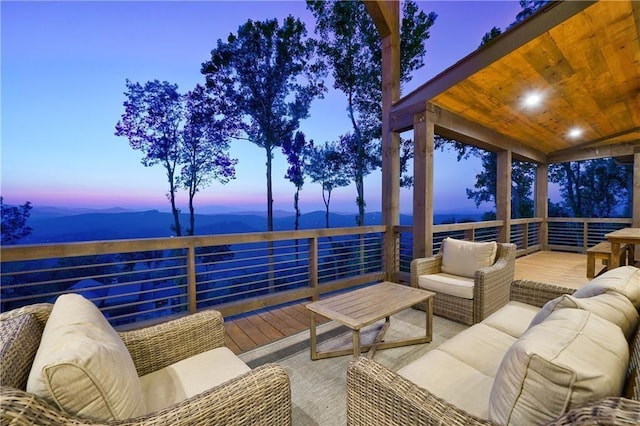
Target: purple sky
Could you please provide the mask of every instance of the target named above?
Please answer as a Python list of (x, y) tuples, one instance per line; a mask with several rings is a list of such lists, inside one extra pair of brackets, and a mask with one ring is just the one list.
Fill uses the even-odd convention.
[[(2, 1), (0, 5), (2, 52), (1, 194), (7, 204), (20, 204), (30, 200), (35, 206), (113, 207), (170, 209), (165, 195), (168, 185), (161, 166), (146, 168), (140, 164), (141, 153), (130, 148), (126, 139), (113, 136), (114, 127), (123, 111), (125, 79), (141, 82), (157, 79), (177, 83), (182, 93), (204, 81), (199, 69), (218, 39), (224, 38), (249, 19), (285, 18), (289, 13), (306, 21), (309, 34), (313, 34), (313, 19), (302, 1), (199, 1), (193, 2), (115, 1), (111, 2), (49, 1), (44, 2)], [(493, 26), (504, 27), (513, 21), (520, 8), (517, 1), (436, 1), (417, 3), (425, 12), (436, 11), (438, 17), (427, 42), (426, 66), (402, 92), (408, 92), (476, 49), (484, 33)], [(196, 211), (212, 205), (246, 209), (266, 210), (265, 157), (263, 150), (244, 140), (232, 142), (231, 155), (239, 159), (237, 178), (226, 185), (215, 183), (196, 196)], [(435, 210), (443, 212), (476, 208), (467, 198), (464, 189), (472, 187), (480, 167), (476, 161), (458, 165), (453, 154), (436, 152)], [(301, 130), (318, 143), (335, 139), (350, 130), (343, 93), (330, 91), (323, 100), (314, 101), (310, 118), (302, 123)], [(294, 186), (285, 179), (286, 161), (279, 151), (274, 160), (274, 209), (292, 210)], [(320, 186), (306, 182), (301, 194), (302, 212), (323, 209)], [(355, 186), (334, 190), (331, 211), (355, 211)], [(380, 211), (380, 172), (368, 176), (365, 185), (367, 211)], [(411, 213), (411, 190), (401, 190), (401, 212)], [(182, 207), (187, 203), (184, 191), (178, 196)]]

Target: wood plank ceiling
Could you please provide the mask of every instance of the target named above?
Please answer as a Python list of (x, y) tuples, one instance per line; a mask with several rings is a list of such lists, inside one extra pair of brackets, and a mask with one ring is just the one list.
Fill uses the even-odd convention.
[[(587, 7), (437, 94), (431, 92), (428, 99), (432, 104), (492, 130), (549, 156), (565, 152), (575, 155), (581, 150), (598, 148), (613, 144), (640, 145), (640, 1), (599, 1)], [(540, 105), (533, 107), (525, 107), (525, 97), (536, 92), (541, 98)], [(582, 134), (576, 138), (568, 133), (575, 128), (581, 129)], [(455, 72), (456, 65), (444, 72)], [(508, 32), (500, 37), (510, 37)]]

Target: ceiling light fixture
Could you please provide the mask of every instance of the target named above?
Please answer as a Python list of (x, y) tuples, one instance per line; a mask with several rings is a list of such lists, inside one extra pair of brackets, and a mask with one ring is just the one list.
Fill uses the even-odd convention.
[(537, 106), (541, 103), (542, 99), (542, 96), (538, 93), (531, 93), (526, 96), (524, 100), (524, 105), (527, 107), (533, 107)]
[(573, 128), (568, 132), (568, 136), (571, 138), (575, 139), (581, 136), (583, 131), (579, 128)]

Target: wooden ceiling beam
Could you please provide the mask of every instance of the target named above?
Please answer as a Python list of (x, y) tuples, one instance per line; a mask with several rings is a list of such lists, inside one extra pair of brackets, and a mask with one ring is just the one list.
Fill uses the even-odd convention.
[(512, 152), (515, 158), (522, 160), (531, 161), (539, 163), (547, 163), (547, 155), (540, 151), (517, 142), (494, 130), (481, 125), (437, 106), (430, 104), (428, 108), (429, 113), (428, 118), (434, 122), (436, 133), (441, 136), (452, 139), (493, 152), (508, 150)]
[(509, 53), (543, 34), (591, 5), (596, 1), (563, 1), (552, 3), (521, 24), (514, 27), (491, 42), (467, 56), (412, 92), (401, 98), (391, 109), (392, 123), (392, 128), (397, 131), (405, 130), (407, 118), (412, 120), (413, 115), (423, 110), (426, 103), (436, 96), (484, 68), (500, 59)]
[(397, 34), (397, 30), (399, 23), (397, 14), (394, 10), (393, 0), (376, 0), (374, 1), (364, 1), (365, 6), (375, 25), (382, 39), (383, 38), (393, 34)]
[(557, 151), (548, 155), (548, 163), (561, 163), (573, 161), (579, 161), (611, 157), (617, 157), (632, 156), (636, 150), (640, 149), (640, 140), (627, 142), (593, 147), (574, 147), (563, 150)]

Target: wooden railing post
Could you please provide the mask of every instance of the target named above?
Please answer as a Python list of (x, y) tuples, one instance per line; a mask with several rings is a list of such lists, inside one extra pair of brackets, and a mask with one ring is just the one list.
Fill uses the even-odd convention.
[(310, 287), (314, 290), (312, 296), (312, 300), (316, 301), (319, 297), (318, 284), (319, 286), (318, 267), (319, 262), (318, 259), (318, 241), (317, 237), (313, 237), (308, 239), (309, 251), (309, 281)]
[(187, 253), (187, 290), (188, 308), (188, 312), (191, 314), (195, 313), (197, 309), (196, 304), (196, 279), (195, 256), (195, 248), (193, 245), (189, 245)]
[(588, 248), (588, 230), (589, 226), (588, 221), (584, 221), (583, 224), (583, 253), (586, 253), (586, 251)]

